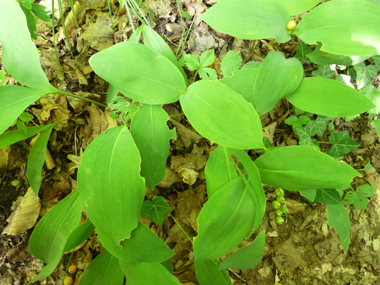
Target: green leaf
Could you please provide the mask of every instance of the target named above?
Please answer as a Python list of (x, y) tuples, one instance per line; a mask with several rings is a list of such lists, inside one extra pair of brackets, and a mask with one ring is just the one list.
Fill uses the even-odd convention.
[(334, 131), (335, 127), (333, 123), (331, 121), (328, 125), (328, 129), (330, 132)]
[(294, 15), (299, 14), (305, 12), (309, 10), (315, 6), (321, 1), (318, 0), (277, 0), (285, 9), (288, 13), (290, 15)]
[(184, 56), (184, 62), (187, 67), (190, 71), (194, 71), (199, 69), (201, 66), (198, 59), (195, 55), (191, 54), (187, 54), (185, 55)]
[(356, 149), (360, 146), (360, 144), (352, 140), (348, 131), (343, 131), (339, 132), (334, 132), (329, 135), (329, 140), (332, 144), (331, 148), (328, 150), (327, 154), (338, 158)]
[(261, 66), (261, 62), (257, 61), (252, 61), (248, 62), (244, 65), (243, 65), (242, 69), (256, 69), (260, 67)]
[(164, 198), (161, 196), (156, 196), (153, 200), (152, 202), (146, 199), (143, 203), (141, 211), (141, 216), (144, 218), (148, 218), (150, 219), (157, 224), (161, 226), (165, 218), (165, 213), (170, 212), (171, 208), (166, 202), (165, 204)]
[(341, 202), (341, 198), (337, 190), (333, 189), (317, 189), (315, 198), (314, 198), (313, 202), (318, 203), (323, 203), (327, 205), (333, 205), (338, 204)]
[(356, 190), (356, 192), (352, 191), (347, 192), (345, 198), (342, 203), (347, 205), (349, 204), (353, 204), (356, 209), (360, 209), (364, 210), (367, 207), (369, 200), (366, 198), (372, 196), (375, 192), (375, 187), (368, 184), (366, 184), (359, 186)]
[(35, 135), (55, 125), (56, 124), (52, 124), (48, 125), (36, 126), (27, 128), (26, 135), (23, 131), (19, 130), (9, 131), (4, 133), (0, 135), (0, 149), (7, 146), (26, 139)]
[(340, 202), (339, 204), (331, 205), (327, 205), (328, 219), (329, 225), (330, 227), (334, 227), (336, 231), (339, 235), (340, 243), (342, 246), (345, 252), (347, 251), (349, 247), (350, 235), (350, 219), (345, 208), (344, 207)]
[(216, 149), (212, 151), (205, 168), (205, 172), (207, 189), (208, 198), (210, 199), (218, 190), (231, 181), (239, 177), (230, 158), (231, 156), (231, 149), (225, 147), (219, 144)]
[(311, 63), (311, 62), (306, 56), (310, 54), (311, 52), (311, 48), (302, 41), (298, 44), (298, 45), (296, 49), (296, 53), (294, 57), (300, 60), (302, 64), (303, 63)]
[(206, 67), (210, 65), (214, 62), (215, 58), (214, 51), (215, 50), (211, 49), (203, 52), (202, 53), (200, 57), (200, 67)]
[(232, 284), (231, 281), (226, 279), (222, 271), (220, 270), (219, 270), (218, 266), (214, 261), (210, 260), (201, 260), (199, 261), (197, 260), (194, 262), (197, 279), (200, 285), (208, 285), (213, 284), (224, 285), (228, 285)]
[(152, 28), (146, 25), (142, 25), (142, 31), (144, 38), (145, 45), (153, 49), (161, 54), (170, 60), (178, 69), (181, 73), (184, 78), (186, 85), (188, 85), (187, 78), (187, 77), (181, 65), (174, 54), (170, 47), (168, 45), (159, 34), (155, 32)]
[(232, 73), (236, 71), (241, 67), (242, 61), (241, 56), (235, 51), (234, 50), (230, 50), (223, 58), (221, 62), (221, 69), (223, 77), (232, 76)]
[(237, 93), (224, 84), (216, 81), (203, 81), (194, 82), (188, 89), (188, 93), (181, 95), (180, 100), (183, 111), (193, 127), (203, 136), (221, 145), (238, 149), (263, 148), (261, 124), (259, 117), (252, 105), (247, 102)]
[(85, 209), (90, 219), (97, 229), (105, 234), (116, 244), (130, 237), (131, 231), (137, 227), (138, 223), (138, 219), (145, 194), (145, 185), (144, 180), (140, 175), (140, 157), (139, 152), (128, 129), (124, 126), (120, 126), (108, 130), (100, 134), (86, 149), (81, 160), (78, 172), (78, 184)]
[[(313, 140), (310, 136), (306, 130), (307, 129), (300, 127), (302, 128), (296, 128), (295, 131), (296, 133), (299, 137), (299, 144), (301, 145), (305, 145), (314, 146), (314, 144)], [(316, 149), (319, 150), (320, 150), (319, 145), (318, 147), (318, 143)]]
[(371, 57), (370, 55), (362, 56), (356, 56), (352, 55), (352, 56), (336, 54), (326, 53), (328, 52), (321, 51), (322, 43), (320, 42), (319, 41), (316, 47), (312, 53), (307, 54), (307, 57), (314, 63), (320, 65), (326, 65), (330, 64), (345, 65), (351, 66), (356, 64), (362, 62)]
[(34, 116), (26, 112), (22, 112), (20, 116), (19, 117), (20, 120), (24, 122), (26, 122), (31, 121), (34, 117)]
[(5, 74), (5, 69), (1, 69), (3, 70), (0, 70), (0, 87), (6, 84), (6, 82), (8, 78)]
[[(2, 61), (8, 73), (16, 80), (20, 83), (30, 87), (36, 87), (45, 89), (45, 93), (54, 92), (55, 88), (49, 84), (49, 82), (39, 62), (39, 57), (36, 46), (31, 41), (24, 13), (16, 1), (0, 1), (0, 41), (2, 45)], [(8, 118), (6, 115), (2, 118)]]
[(220, 266), (219, 269), (235, 268), (236, 269), (251, 269), (258, 265), (262, 258), (264, 253), (265, 245), (265, 230), (260, 232), (260, 233), (250, 245), (244, 247), (239, 249), (233, 254), (225, 259)]
[(295, 92), (286, 97), (290, 102), (290, 103), (303, 110), (317, 114), (334, 117), (343, 117), (362, 113), (374, 107), (374, 104), (368, 99), (363, 96), (357, 91), (338, 81), (319, 77), (313, 77), (309, 78), (304, 78)]
[(34, 256), (48, 264), (58, 258), (60, 259), (63, 254), (63, 249), (68, 238), (74, 229), (78, 226), (82, 212), (83, 204), (79, 196), (79, 192), (77, 189), (61, 201), (44, 216), (37, 225), (32, 234), (29, 243), (29, 250)]
[(163, 285), (180, 285), (181, 283), (172, 275), (170, 273), (163, 265), (156, 263), (148, 263), (144, 262), (138, 263), (133, 263), (127, 262), (120, 260), (120, 266), (128, 280), (128, 285), (144, 285), (148, 284)]
[(0, 134), (10, 127), (22, 112), (30, 105), (36, 101), (43, 96), (46, 92), (40, 89), (34, 89), (13, 85), (0, 86), (0, 100), (1, 104), (0, 107), (0, 111), (2, 118), (0, 122)]
[(53, 128), (52, 124), (50, 127), (43, 131), (42, 131), (32, 147), (29, 156), (27, 166), (27, 174), (29, 183), (35, 193), (38, 194), (40, 188), (41, 180), (41, 173), (45, 158), (47, 144), (51, 133)]
[(254, 106), (255, 106), (255, 103), (253, 95), (255, 83), (255, 79), (258, 72), (258, 68), (247, 68), (243, 70), (238, 70), (234, 71), (232, 76), (226, 77), (218, 81), (226, 85), (236, 92), (243, 96), (243, 98)]
[(305, 127), (303, 128), (306, 133), (311, 137), (317, 135), (321, 137), (325, 133), (326, 129), (326, 121), (322, 118), (319, 115), (316, 120), (309, 120)]
[(278, 52), (269, 52), (269, 53), (260, 67), (255, 79), (254, 92), (254, 102), (259, 115), (261, 115), (273, 109), (278, 102), (284, 97), (289, 95), (295, 91), (301, 82), (303, 75), (303, 68), (301, 63), (295, 59), (285, 59), (284, 53)]
[(37, 30), (36, 21), (33, 15), (30, 11), (29, 9), (24, 8), (24, 6), (21, 6), (22, 9), (25, 15), (27, 21), (27, 25), (30, 33), (31, 38), (35, 40), (37, 40)]
[(374, 65), (368, 65), (366, 66), (364, 62), (359, 63), (353, 66), (353, 67), (356, 72), (357, 76), (356, 81), (358, 90), (359, 90), (370, 84), (371, 84), (371, 77), (376, 77), (378, 72), (378, 71)]
[(25, 9), (31, 10), (32, 8), (31, 0), (23, 0), (20, 4), (22, 5), (20, 6), (27, 8)]
[(333, 70), (331, 70), (330, 65), (320, 65), (317, 70), (312, 72), (313, 77), (321, 77), (329, 79), (332, 79), (334, 77), (335, 73), (335, 71)]
[(120, 243), (116, 243), (107, 235), (97, 229), (99, 241), (113, 255), (122, 260), (129, 262), (142, 262), (159, 263), (171, 258), (174, 254), (161, 238), (156, 235), (150, 228), (141, 222), (139, 222), (137, 227), (132, 232), (130, 238), (125, 240)]
[(80, 282), (81, 285), (94, 285), (92, 284), (101, 285), (106, 285), (110, 284), (117, 285), (122, 285), (124, 282), (124, 275), (119, 263), (118, 259), (106, 250), (103, 250), (86, 268), (81, 277)]
[(136, 144), (140, 152), (141, 158), (141, 174), (146, 180), (147, 185), (152, 189), (165, 177), (166, 173), (165, 169), (166, 163), (170, 149), (170, 139), (172, 138), (176, 139), (176, 134), (175, 130), (170, 130), (167, 124), (169, 117), (160, 105), (152, 105), (144, 104), (139, 110), (133, 118), (131, 126), (131, 133)]
[[(252, 209), (255, 209), (255, 204), (250, 194), (241, 177), (240, 177), (225, 185), (214, 194), (208, 201), (202, 209), (197, 220), (199, 226), (198, 231), (198, 235), (194, 240), (193, 244), (195, 261), (206, 260), (210, 259), (214, 260), (226, 254), (238, 245), (250, 231), (253, 227), (254, 221), (251, 217)], [(215, 211), (215, 209), (223, 209), (223, 211)], [(228, 239), (222, 238), (228, 236)]]
[(217, 31), (229, 34), (237, 38), (250, 40), (268, 38), (274, 38), (277, 42), (282, 43), (289, 41), (291, 38), (286, 27), (286, 26), (290, 19), (289, 15), (285, 9), (275, 0), (224, 0), (215, 4), (202, 15), (201, 19)]
[(32, 4), (32, 11), (37, 17), (43, 21), (47, 22), (51, 22), (51, 20), (49, 16), (47, 15), (51, 12), (50, 11), (46, 11), (47, 8), (44, 6), (39, 4), (33, 3)]
[(330, 53), (351, 56), (371, 56), (379, 54), (380, 46), (380, 32), (378, 28), (380, 24), (380, 7), (368, 1), (362, 0), (348, 0), (346, 1), (330, 1), (318, 6), (303, 17), (294, 32), (301, 40), (310, 45), (319, 42), (323, 43), (321, 50)]
[(362, 176), (356, 171), (343, 161), (338, 162), (331, 157), (316, 150), (310, 146), (289, 146), (274, 149), (262, 155), (254, 161), (258, 168), (261, 176), (262, 183), (273, 186), (292, 191), (299, 191), (313, 189), (320, 189), (337, 188), (345, 186), (350, 183), (355, 176)]
[(186, 93), (186, 83), (181, 73), (175, 65), (167, 58), (158, 52), (146, 46), (139, 44), (127, 42), (123, 42), (97, 53), (90, 58), (90, 64), (94, 71), (101, 77), (106, 80), (126, 96), (132, 99), (143, 103), (152, 104), (165, 104), (174, 102), (178, 100), (181, 93)]
[(375, 107), (369, 110), (368, 111), (368, 112), (371, 117), (375, 117), (376, 115), (380, 113), (380, 94), (379, 89), (377, 89), (372, 85), (368, 85), (368, 86), (362, 89), (361, 92), (363, 94), (375, 105)]
[(91, 233), (96, 229), (90, 221), (86, 221), (78, 226), (72, 231), (65, 244), (64, 250), (62, 254), (62, 255), (66, 252), (73, 249), (78, 246), (88, 238)]
[[(377, 120), (372, 120), (373, 123), (375, 127), (377, 133), (380, 138), (380, 119), (375, 119)], [(0, 137), (1, 139), (1, 135)]]

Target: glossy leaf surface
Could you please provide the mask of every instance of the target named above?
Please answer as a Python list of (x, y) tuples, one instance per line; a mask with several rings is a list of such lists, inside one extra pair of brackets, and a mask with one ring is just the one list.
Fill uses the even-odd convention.
[(90, 65), (99, 76), (106, 80), (126, 96), (132, 99), (143, 103), (152, 104), (165, 104), (174, 102), (178, 100), (181, 93), (186, 93), (186, 83), (181, 73), (175, 65), (167, 58), (158, 52), (146, 46), (139, 44), (127, 42), (121, 42), (107, 49), (97, 53), (90, 58)]
[(216, 81), (207, 81), (203, 80), (192, 84), (188, 89), (188, 93), (181, 96), (180, 101), (185, 114), (192, 125), (201, 135), (219, 144), (236, 149), (244, 149), (263, 148), (261, 125), (258, 115), (251, 104), (246, 101), (237, 93), (224, 84)]
[(345, 117), (362, 113), (374, 107), (375, 106), (370, 100), (354, 89), (341, 82), (335, 80), (327, 79), (320, 77), (313, 77), (309, 78), (304, 78), (295, 92), (286, 97), (293, 105), (305, 111), (321, 115), (333, 117)]
[(200, 261), (196, 261), (194, 262), (196, 273), (197, 279), (200, 285), (218, 284), (219, 285), (228, 285), (232, 284), (230, 280), (226, 279), (226, 278), (222, 271), (220, 270), (215, 262), (211, 260), (202, 260)]
[(277, 2), (283, 6), (289, 15), (294, 15), (302, 13), (307, 11), (317, 5), (321, 1), (317, 0), (277, 0)]
[(268, 38), (274, 38), (277, 42), (281, 43), (289, 41), (291, 38), (286, 27), (286, 26), (290, 19), (289, 15), (282, 5), (275, 0), (223, 0), (214, 5), (202, 15), (201, 19), (213, 28), (219, 32), (226, 33), (238, 38), (250, 40)]
[(331, 157), (316, 150), (311, 146), (288, 146), (275, 149), (264, 154), (254, 161), (259, 170), (262, 182), (265, 184), (292, 191), (299, 191), (311, 189), (330, 188), (339, 188), (351, 183), (354, 176), (362, 176), (347, 164), (343, 162), (336, 161)]
[(92, 222), (98, 230), (107, 235), (116, 244), (130, 237), (130, 232), (138, 226), (138, 219), (145, 193), (145, 185), (144, 180), (140, 175), (140, 157), (139, 152), (128, 129), (124, 126), (119, 126), (108, 130), (99, 135), (86, 149), (81, 160), (78, 172), (78, 184), (85, 209)]

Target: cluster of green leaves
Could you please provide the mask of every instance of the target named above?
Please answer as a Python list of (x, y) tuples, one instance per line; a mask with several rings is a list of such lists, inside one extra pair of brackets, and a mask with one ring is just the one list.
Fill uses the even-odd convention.
[(33, 0), (24, 0), (20, 2), (21, 8), (23, 11), (25, 15), (27, 21), (27, 25), (32, 39), (37, 40), (37, 30), (36, 21), (35, 17), (36, 17), (43, 21), (47, 22), (51, 22), (51, 20), (48, 14), (51, 11), (46, 11), (46, 7), (40, 4), (32, 3), (35, 1)]
[[(47, 264), (32, 282), (50, 275), (65, 252), (84, 241), (96, 227), (99, 240), (105, 249), (84, 271), (79, 284), (122, 284), (125, 275), (129, 284), (180, 284), (171, 274), (172, 266), (168, 260), (173, 254), (169, 247), (144, 224), (139, 221), (140, 214), (160, 224), (169, 208), (159, 196), (152, 201), (144, 201), (146, 185), (152, 189), (165, 177), (165, 166), (170, 147), (169, 141), (177, 136), (166, 124), (169, 117), (161, 105), (179, 101), (189, 122), (204, 137), (217, 143), (218, 147), (211, 153), (205, 169), (208, 199), (198, 217), (198, 236), (193, 240), (195, 270), (200, 284), (231, 284), (226, 268), (248, 269), (257, 265), (264, 253), (265, 231), (258, 230), (265, 212), (266, 197), (261, 183), (292, 191), (299, 191), (312, 202), (326, 202), (330, 226), (336, 228), (344, 251), (348, 250), (350, 221), (341, 199), (342, 193), (336, 190), (350, 184), (354, 176), (363, 176), (347, 164), (317, 150), (311, 137), (319, 134), (326, 129), (326, 117), (340, 117), (353, 116), (378, 108), (375, 100), (337, 80), (331, 79), (330, 64), (355, 65), (375, 56), (380, 49), (380, 34), (376, 25), (380, 20), (380, 6), (368, 0), (335, 0), (320, 5), (304, 16), (293, 33), (304, 42), (294, 58), (287, 60), (282, 52), (270, 52), (261, 64), (253, 62), (244, 65), (236, 52), (228, 52), (221, 63), (222, 79), (218, 80), (208, 67), (214, 60), (213, 51), (207, 51), (198, 59), (190, 55), (185, 57), (185, 64), (191, 70), (197, 71), (204, 80), (196, 81), (189, 86), (185, 72), (168, 45), (149, 27), (141, 25), (127, 42), (119, 43), (92, 56), (89, 62), (95, 73), (110, 83), (108, 103), (110, 107), (120, 91), (140, 106), (132, 111), (125, 102), (116, 98), (118, 108), (124, 113), (132, 114), (130, 130), (124, 125), (104, 131), (85, 150), (78, 171), (78, 187), (41, 219), (30, 238), (30, 252)], [(40, 133), (35, 153), (31, 152), (28, 163), (28, 178), (34, 191), (38, 194), (44, 151), (53, 125), (27, 128), (3, 133), (29, 105), (48, 93), (71, 95), (50, 85), (39, 64), (37, 50), (30, 41), (25, 19), (17, 3), (12, 1), (6, 4), (0, 1), (0, 41), (3, 47), (3, 62), (9, 74), (26, 87), (16, 86), (0, 86), (0, 110), (4, 117), (0, 124), (0, 147)], [(272, 0), (225, 0), (217, 3), (202, 16), (203, 20), (219, 31), (244, 39), (274, 38), (281, 43), (292, 39), (286, 27), (291, 15), (306, 12), (320, 1)], [(299, 136), (305, 135), (305, 145), (267, 148), (262, 138), (262, 128), (259, 116), (271, 110), (283, 97), (301, 110), (318, 115), (317, 120), (308, 120), (304, 117), (290, 120)], [(336, 150), (329, 155), (340, 156), (342, 149), (350, 148), (346, 133), (329, 137)], [(305, 78), (301, 62), (308, 60), (321, 65), (312, 78)], [(370, 195), (372, 190), (365, 189), (356, 192), (355, 201), (349, 191), (346, 195), (346, 202), (363, 206), (363, 196)], [(253, 242), (237, 251), (221, 262), (220, 258), (230, 252), (256, 231), (260, 231)], [(244, 149), (260, 150), (263, 154), (253, 162)], [(90, 220), (78, 225), (83, 206)], [(309, 52), (305, 45), (319, 42), (314, 52)], [(145, 45), (138, 44), (141, 33), (144, 37)], [(237, 158), (242, 165), (237, 166), (232, 158)], [(359, 8), (363, 12), (360, 17), (355, 16)]]

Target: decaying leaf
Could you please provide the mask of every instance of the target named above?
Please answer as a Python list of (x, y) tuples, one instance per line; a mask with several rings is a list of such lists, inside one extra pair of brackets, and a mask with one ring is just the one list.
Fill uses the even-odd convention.
[(30, 186), (24, 197), (19, 197), (14, 203), (12, 207), (13, 212), (7, 220), (9, 224), (3, 230), (2, 234), (14, 235), (18, 235), (26, 231), (34, 226), (36, 222), (39, 215), (41, 206), (39, 197), (35, 193)]

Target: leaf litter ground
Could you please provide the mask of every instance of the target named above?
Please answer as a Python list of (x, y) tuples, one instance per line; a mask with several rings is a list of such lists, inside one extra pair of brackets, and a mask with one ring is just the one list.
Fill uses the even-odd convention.
[[(374, 168), (364, 172), (364, 178), (355, 180), (356, 185), (368, 183), (376, 187), (376, 193), (371, 197), (367, 210), (357, 210), (350, 206), (346, 206), (352, 222), (350, 250), (346, 253), (342, 251), (337, 233), (328, 226), (326, 206), (319, 204), (311, 204), (296, 192), (285, 192), (289, 215), (286, 224), (280, 225), (275, 224), (275, 214), (271, 209), (271, 201), (275, 199), (274, 189), (266, 187), (267, 211), (263, 221), (263, 227), (266, 231), (266, 242), (264, 258), (253, 270), (229, 270), (230, 277), (234, 280), (233, 284), (380, 284), (380, 180), (377, 172), (380, 168), (380, 144), (374, 128), (360, 121), (368, 119), (364, 117), (347, 122), (341, 119), (334, 120), (335, 130), (348, 131), (351, 138), (360, 143), (359, 148), (344, 156), (344, 160), (358, 170), (363, 168), (363, 161), (369, 158)], [(177, 140), (172, 140), (165, 179), (153, 190), (147, 188), (146, 197), (151, 202), (156, 195), (162, 195), (172, 210), (166, 215), (162, 226), (158, 226), (147, 219), (141, 219), (172, 248), (175, 255), (171, 260), (174, 266), (174, 274), (182, 284), (197, 284), (194, 270), (192, 248), (189, 238), (196, 236), (197, 226), (196, 219), (206, 200), (204, 168), (209, 155), (216, 145), (197, 134), (183, 116), (175, 116), (167, 124), (177, 130)], [(64, 75), (60, 73), (57, 63), (49, 25), (38, 22), (38, 39), (36, 43), (41, 56), (41, 64), (53, 85), (99, 102), (104, 102), (108, 87), (106, 82), (93, 74), (87, 60), (91, 55), (129, 37), (132, 32), (125, 10), (120, 8), (115, 0), (113, 5), (116, 33), (112, 29), (108, 11), (104, 7), (105, 0), (94, 1), (85, 9), (79, 9), (81, 33), (77, 33), (71, 11), (65, 16), (68, 32), (77, 51), (72, 59), (65, 44), (61, 28), (58, 28), (58, 51)], [(77, 99), (51, 95), (44, 97), (28, 109), (29, 114), (35, 115), (34, 124), (43, 125), (67, 119), (55, 127), (49, 142), (42, 178), (41, 195), (41, 217), (76, 186), (76, 171), (83, 151), (102, 131), (117, 125), (110, 117), (108, 112), (95, 105)], [(239, 40), (212, 30), (198, 16), (186, 44), (185, 52), (198, 56), (205, 50), (213, 48), (217, 57), (213, 66), (220, 76), (220, 59), (231, 49), (237, 51), (245, 62), (252, 60), (262, 61), (269, 51), (278, 50), (284, 52), (287, 57), (295, 54), (298, 43), (294, 41), (284, 44), (278, 44), (269, 39), (255, 41), (249, 46), (247, 41)], [(12, 211), (12, 202), (26, 193), (27, 189), (25, 167), (31, 146), (28, 140), (0, 150), (0, 228), (2, 232)], [(27, 225), (24, 233), (16, 236), (0, 235), (0, 284), (23, 284), (34, 277), (43, 267), (43, 263), (28, 253), (28, 241), (33, 225)], [(298, 138), (284, 120), (293, 113), (287, 101), (281, 101), (273, 110), (260, 117), (265, 123), (264, 134), (274, 146), (297, 145)], [(182, 32), (175, 1), (147, 1), (152, 14), (160, 20), (155, 28), (175, 51)], [(74, 279), (76, 285), (85, 267), (104, 249), (93, 233), (88, 240), (75, 250), (71, 263), (79, 267)], [(57, 284), (63, 277), (70, 255), (66, 254), (53, 274), (39, 284)], [(190, 0), (184, 0), (183, 4), (189, 14), (194, 17), (198, 2)], [(178, 114), (182, 111), (177, 103), (163, 106), (170, 116)], [(324, 73), (305, 61), (304, 66), (307, 72)], [(325, 142), (329, 139), (326, 134), (318, 139)], [(199, 13), (203, 13), (206, 7), (203, 3)], [(205, 2), (209, 6), (215, 3), (210, 0)], [(16, 180), (21, 181), (16, 186), (11, 185)], [(13, 84), (11, 77), (7, 84)], [(239, 246), (247, 245), (247, 240)], [(254, 159), (255, 153), (249, 153)]]

